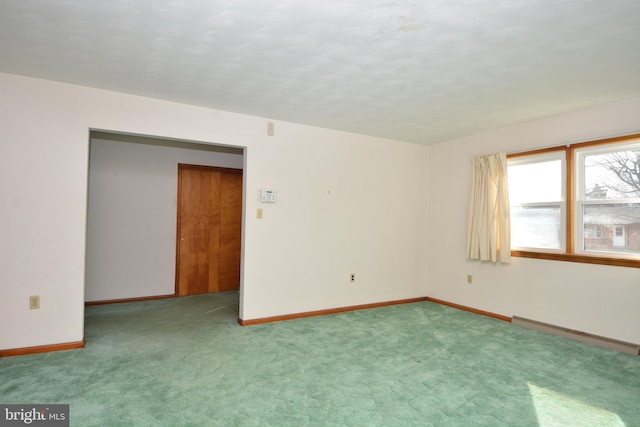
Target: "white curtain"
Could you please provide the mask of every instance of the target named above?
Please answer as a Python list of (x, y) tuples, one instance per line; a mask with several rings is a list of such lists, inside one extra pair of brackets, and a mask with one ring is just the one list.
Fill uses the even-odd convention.
[(510, 252), (510, 216), (507, 181), (507, 165), (506, 152), (492, 155), (474, 157), (472, 161), (471, 182), (471, 191), (469, 204), (467, 238), (467, 258), (487, 261), (508, 263), (511, 259)]

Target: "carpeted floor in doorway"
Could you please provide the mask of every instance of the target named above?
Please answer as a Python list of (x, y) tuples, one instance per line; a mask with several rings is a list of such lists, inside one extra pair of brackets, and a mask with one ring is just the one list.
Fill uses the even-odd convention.
[(72, 426), (542, 426), (640, 426), (640, 357), (603, 349), (427, 302), (395, 306), (246, 327), (237, 325), (238, 297), (236, 292), (141, 302), (87, 307), (85, 349), (0, 359), (0, 403), (70, 403)]

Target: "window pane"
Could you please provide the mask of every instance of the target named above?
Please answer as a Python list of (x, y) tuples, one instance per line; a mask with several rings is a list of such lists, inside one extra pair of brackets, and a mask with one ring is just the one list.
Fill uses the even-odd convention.
[(549, 161), (523, 164), (508, 165), (508, 179), (510, 203), (516, 204), (525, 203), (560, 201), (562, 200), (562, 161), (558, 159)]
[(588, 224), (584, 226), (584, 238), (587, 239), (601, 239), (602, 237), (602, 227), (603, 226), (599, 225)]
[[(583, 247), (585, 251), (611, 252), (640, 254), (640, 204), (600, 204), (596, 205), (583, 205), (584, 242)], [(599, 237), (597, 232), (598, 228), (600, 230)]]
[(603, 154), (585, 155), (585, 173), (584, 192), (586, 200), (596, 200), (630, 198), (640, 198), (640, 150), (628, 150), (612, 152)]
[(561, 210), (559, 206), (529, 207), (515, 207), (511, 206), (511, 239), (512, 247), (550, 249), (561, 249)]

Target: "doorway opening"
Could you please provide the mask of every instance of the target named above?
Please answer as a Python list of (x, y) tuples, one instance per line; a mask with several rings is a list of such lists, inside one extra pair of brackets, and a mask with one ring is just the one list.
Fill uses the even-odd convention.
[[(89, 141), (89, 176), (87, 204), (87, 231), (85, 273), (85, 304), (90, 305), (104, 303), (163, 298), (177, 296), (176, 279), (177, 262), (178, 164), (187, 164), (231, 170), (242, 178), (245, 161), (245, 149), (193, 141), (92, 130)], [(244, 188), (240, 183), (240, 216), (244, 215)], [(241, 238), (237, 232), (233, 238)]]

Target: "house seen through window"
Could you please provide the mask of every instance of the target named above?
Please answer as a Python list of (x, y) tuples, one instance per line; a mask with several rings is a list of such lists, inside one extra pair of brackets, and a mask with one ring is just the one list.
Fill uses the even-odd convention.
[(511, 210), (511, 236), (512, 255), (573, 261), (635, 266), (640, 267), (640, 135), (630, 136), (510, 155), (508, 162), (508, 181)]

